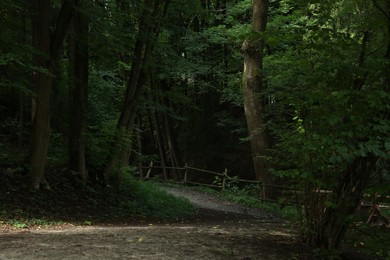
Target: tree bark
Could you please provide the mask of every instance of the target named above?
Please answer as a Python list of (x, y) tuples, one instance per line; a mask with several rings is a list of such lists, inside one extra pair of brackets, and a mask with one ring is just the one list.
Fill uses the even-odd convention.
[[(160, 157), (160, 162), (163, 169), (163, 175), (165, 180), (169, 179), (168, 178), (167, 163), (167, 159), (165, 153), (165, 144), (162, 132), (162, 129), (160, 121), (161, 121), (157, 112), (155, 111), (151, 111), (152, 116), (154, 125), (156, 142)], [(154, 102), (158, 103), (158, 98), (155, 98)], [(153, 97), (150, 98), (153, 99)]]
[[(250, 137), (252, 155), (256, 177), (264, 185), (272, 184), (273, 181), (268, 171), (268, 167), (265, 157), (269, 144), (267, 130), (263, 118), (264, 109), (261, 98), (261, 93), (263, 86), (263, 76), (262, 72), (263, 60), (263, 52), (264, 42), (258, 34), (265, 31), (266, 27), (268, 11), (268, 0), (253, 0), (252, 27), (252, 34), (243, 42), (242, 49), (244, 56), (243, 85), (242, 89), (243, 93), (244, 105), (245, 114)], [(272, 198), (272, 193), (264, 187), (263, 192), (263, 196), (267, 198)]]
[[(184, 165), (183, 164), (179, 155), (177, 147), (178, 147), (173, 128), (171, 122), (171, 121), (168, 117), (168, 115), (164, 115), (164, 122), (167, 139), (171, 158), (171, 163), (173, 167), (178, 168), (182, 167)], [(182, 179), (181, 172), (178, 170), (173, 170), (174, 174), (174, 176), (177, 180), (181, 180)], [(164, 103), (167, 105), (167, 102)]]
[(50, 136), (50, 101), (51, 85), (52, 81), (50, 73), (51, 71), (50, 46), (50, 38), (51, 0), (41, 0), (34, 3), (34, 11), (36, 14), (33, 18), (33, 46), (38, 52), (33, 57), (33, 65), (39, 67), (46, 69), (46, 72), (38, 71), (33, 73), (33, 82), (36, 92), (35, 102), (36, 106), (33, 122), (32, 147), (31, 164), (31, 174), (32, 182), (35, 188), (39, 189), (41, 182), (44, 183), (44, 171)]
[(349, 224), (347, 220), (356, 210), (363, 195), (363, 191), (366, 187), (368, 183), (370, 174), (375, 166), (375, 161), (370, 157), (365, 158), (357, 158), (350, 166), (339, 181), (338, 185), (333, 193), (333, 202), (335, 206), (325, 208), (324, 220), (319, 230), (312, 239), (312, 244), (321, 248), (331, 251), (337, 249), (346, 231)]
[(388, 40), (386, 52), (385, 54), (385, 58), (388, 64), (386, 83), (387, 85), (387, 91), (390, 92), (390, 2), (387, 2), (386, 7), (385, 15), (387, 19), (388, 23), (387, 24), (387, 40)]
[(32, 21), (33, 40), (32, 45), (37, 51), (33, 56), (33, 65), (43, 69), (33, 73), (33, 83), (36, 93), (33, 103), (34, 105), (33, 121), (32, 140), (32, 152), (30, 160), (31, 164), (30, 174), (34, 188), (39, 189), (42, 183), (46, 188), (50, 188), (46, 182), (44, 174), (50, 138), (50, 98), (53, 78), (52, 80), (53, 65), (58, 58), (62, 43), (65, 37), (72, 14), (72, 1), (65, 0), (61, 8), (60, 14), (57, 21), (57, 26), (53, 37), (50, 37), (51, 0), (36, 0), (33, 5), (33, 11), (34, 15)]
[(150, 12), (152, 1), (150, 0), (144, 0), (144, 9), (141, 16), (139, 26), (139, 31), (136, 39), (130, 73), (126, 85), (126, 90), (124, 103), (117, 125), (117, 134), (114, 146), (114, 149), (104, 170), (103, 174), (106, 182), (110, 182), (109, 181), (117, 167), (121, 157), (121, 155), (126, 145), (124, 142), (124, 135), (127, 131), (127, 125), (130, 124), (130, 120), (134, 105), (134, 98), (139, 86), (137, 85), (142, 63), (144, 47), (148, 33), (150, 16)]
[[(124, 105), (119, 118), (117, 126), (117, 132), (118, 132), (114, 146), (114, 150), (104, 170), (104, 176), (107, 183), (117, 168), (126, 164), (128, 160), (131, 149), (132, 130), (134, 125), (138, 104), (139, 97), (146, 78), (141, 78), (140, 76), (148, 71), (147, 69), (149, 61), (151, 57), (155, 42), (159, 33), (161, 19), (165, 16), (170, 1), (155, 0), (154, 6), (152, 0), (144, 0), (144, 9), (141, 16), (139, 28), (134, 50), (132, 64), (129, 77), (126, 86), (126, 91)], [(164, 2), (163, 11), (161, 13), (161, 7)]]
[[(25, 109), (24, 110), (25, 102), (25, 95), (21, 90), (19, 93), (19, 106), (18, 127), (18, 151), (22, 151), (23, 147), (24, 137), (24, 125), (25, 115), (24, 117)], [(21, 27), (23, 32), (23, 34), (19, 39), (21, 44), (26, 45), (28, 44), (26, 34), (27, 36), (27, 20), (25, 12), (23, 12), (20, 16)], [(26, 8), (26, 6), (23, 7)]]
[[(172, 125), (172, 121), (168, 114), (166, 112), (163, 116), (165, 133), (166, 139), (168, 146), (171, 162), (172, 167), (179, 168), (183, 166), (183, 164), (178, 151), (178, 147), (175, 132), (174, 134), (174, 129)], [(169, 81), (164, 80), (159, 83), (159, 84), (164, 92), (168, 92), (170, 89), (170, 85)], [(173, 110), (172, 106), (166, 94), (162, 99), (162, 105)], [(173, 169), (172, 171), (173, 175), (172, 177), (176, 178), (177, 180), (181, 180), (181, 172), (178, 170)]]
[(70, 55), (72, 64), (70, 74), (71, 72), (72, 83), (70, 87), (70, 108), (71, 108), (69, 124), (68, 162), (68, 168), (73, 171), (78, 172), (83, 180), (87, 179), (86, 161), (85, 157), (86, 137), (86, 114), (88, 98), (88, 70), (89, 66), (88, 51), (88, 18), (79, 11), (75, 13), (72, 25), (73, 27), (74, 36), (69, 38), (70, 42), (69, 45), (73, 47), (69, 49), (71, 53)]

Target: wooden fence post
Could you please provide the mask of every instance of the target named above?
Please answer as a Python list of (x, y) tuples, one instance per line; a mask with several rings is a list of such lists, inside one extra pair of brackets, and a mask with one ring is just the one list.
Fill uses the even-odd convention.
[(186, 162), (184, 168), (185, 169), (184, 176), (184, 181), (183, 179), (184, 185), (185, 187), (188, 179), (188, 165)]
[(139, 168), (140, 178), (143, 179), (144, 179), (144, 176), (142, 167), (142, 163), (139, 163), (138, 170)]
[(265, 196), (265, 187), (262, 182), (259, 182), (259, 185), (258, 183), (260, 190), (261, 193), (260, 194), (262, 199), (263, 199), (267, 198)]
[(153, 161), (150, 161), (149, 168), (147, 172), (147, 174), (145, 178), (146, 179), (148, 179), (150, 176), (153, 165)]
[(225, 168), (225, 170), (223, 174), (222, 186), (222, 190), (225, 190), (226, 180), (228, 177), (227, 172), (227, 168)]

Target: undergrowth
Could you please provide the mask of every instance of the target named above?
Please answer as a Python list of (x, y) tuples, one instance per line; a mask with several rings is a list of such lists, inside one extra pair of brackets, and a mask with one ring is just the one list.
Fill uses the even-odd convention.
[(150, 220), (159, 220), (180, 219), (188, 217), (193, 213), (194, 209), (188, 200), (175, 197), (159, 189), (157, 185), (130, 178), (126, 179), (119, 188), (108, 187), (86, 184), (67, 172), (55, 171), (47, 175), (47, 179), (51, 186), (52, 190), (33, 190), (27, 182), (27, 176), (20, 173), (0, 171), (0, 225), (21, 228), (68, 223), (82, 225), (105, 224), (122, 224)]
[(160, 189), (157, 184), (151, 182), (147, 182), (128, 177), (125, 182), (122, 189), (125, 193), (129, 192), (133, 196), (133, 200), (126, 200), (122, 201), (121, 206), (125, 212), (128, 212), (133, 215), (156, 218), (169, 219), (185, 218), (192, 214), (195, 209), (193, 205), (186, 199), (177, 197)]

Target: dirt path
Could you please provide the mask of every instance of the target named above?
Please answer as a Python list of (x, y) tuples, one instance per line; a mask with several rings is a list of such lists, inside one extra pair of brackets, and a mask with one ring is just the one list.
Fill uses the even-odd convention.
[(169, 188), (169, 192), (179, 196), (187, 197), (198, 207), (198, 211), (192, 220), (188, 221), (175, 223), (155, 224), (150, 223), (128, 226), (89, 226), (85, 227), (69, 226), (60, 230), (50, 229), (40, 229), (20, 231), (10, 231), (0, 233), (0, 259), (121, 259), (278, 259), (304, 259), (304, 248), (295, 241), (295, 235), (275, 216), (265, 211), (248, 209), (239, 205), (222, 200), (213, 196), (193, 191)]
[(201, 210), (202, 216), (208, 212), (218, 215), (223, 214), (231, 216), (234, 215), (239, 218), (244, 219), (252, 219), (250, 218), (260, 219), (264, 221), (273, 222), (279, 222), (282, 220), (277, 216), (266, 210), (246, 207), (240, 204), (221, 199), (215, 196), (198, 191), (189, 189), (175, 188), (170, 187), (164, 189), (175, 196), (184, 197), (194, 204), (197, 208)]

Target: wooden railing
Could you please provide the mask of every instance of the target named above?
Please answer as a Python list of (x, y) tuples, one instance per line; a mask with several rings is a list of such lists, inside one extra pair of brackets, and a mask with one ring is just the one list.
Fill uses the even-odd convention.
[[(192, 184), (196, 185), (207, 186), (223, 190), (227, 189), (226, 188), (226, 184), (230, 181), (240, 182), (247, 183), (256, 184), (262, 186), (260, 181), (253, 180), (241, 179), (229, 176), (227, 168), (222, 172), (218, 172), (197, 168), (186, 165), (182, 167), (170, 167), (154, 166), (152, 162), (148, 167), (138, 167), (147, 171), (146, 175), (140, 174), (140, 178), (145, 179), (151, 179), (151, 173), (153, 169), (161, 169), (159, 170), (165, 169), (170, 170), (181, 171), (183, 176), (182, 180), (177, 180), (173, 182), (181, 183), (185, 185), (188, 184)], [(190, 177), (190, 171), (201, 173), (205, 173), (220, 177), (221, 179), (220, 185), (213, 181), (213, 184), (193, 181)], [(169, 181), (162, 179), (158, 179), (161, 181)], [(169, 180), (171, 182), (173, 180)], [(285, 187), (288, 188), (290, 187)]]
[[(242, 183), (255, 185), (259, 191), (258, 194), (264, 194), (264, 188), (271, 188), (293, 192), (299, 192), (299, 190), (293, 187), (280, 185), (266, 185), (256, 180), (251, 180), (245, 179), (229, 176), (227, 168), (225, 168), (223, 172), (218, 172), (192, 167), (186, 164), (182, 167), (172, 167), (154, 166), (152, 161), (148, 166), (142, 166), (138, 167), (139, 171), (139, 176), (141, 179), (148, 180), (150, 179), (157, 180), (161, 182), (165, 182), (167, 181), (184, 185), (185, 186), (189, 184), (194, 185), (210, 187), (215, 189), (226, 190), (233, 181), (236, 184)], [(153, 169), (158, 170), (172, 170), (177, 172), (181, 172), (181, 178), (175, 180), (169, 179), (151, 177)], [(212, 183), (208, 183), (196, 181), (190, 175), (194, 173), (204, 173), (209, 174), (214, 176), (214, 180)], [(257, 198), (262, 201), (267, 201), (277, 203), (279, 202), (261, 197)], [(216, 177), (219, 177), (219, 181), (215, 181)], [(159, 172), (160, 177), (164, 175)]]
[[(291, 186), (275, 185), (266, 185), (256, 180), (248, 180), (229, 176), (227, 168), (225, 168), (223, 172), (218, 172), (192, 167), (186, 164), (182, 167), (170, 167), (154, 166), (152, 160), (148, 167), (139, 167), (140, 178), (148, 180), (149, 179), (157, 180), (163, 182), (167, 181), (181, 184), (185, 186), (189, 184), (210, 187), (216, 189), (225, 190), (232, 181), (236, 183), (243, 183), (255, 185), (258, 189), (258, 194), (263, 194), (265, 188), (269, 189), (270, 188), (278, 189), (280, 194), (284, 193), (285, 197), (288, 197), (288, 200), (283, 201), (283, 204), (288, 205), (296, 204), (301, 201), (298, 197), (303, 195), (304, 191)], [(182, 173), (181, 178), (174, 180), (170, 179), (170, 180), (162, 178), (151, 178), (152, 172), (153, 169), (166, 170), (171, 170)], [(191, 178), (191, 173), (195, 173), (207, 173), (220, 178), (219, 182), (213, 181), (212, 183), (208, 183), (195, 181)], [(280, 201), (271, 200), (263, 197), (256, 198), (261, 201), (266, 201), (276, 203), (280, 203)], [(314, 190), (315, 193), (327, 194), (332, 192), (327, 190)], [(383, 205), (379, 205), (379, 208), (384, 209), (390, 209), (390, 204), (385, 204)], [(372, 203), (369, 205), (364, 205), (362, 204), (363, 207), (373, 207)], [(143, 174), (143, 170), (146, 170), (146, 175)], [(384, 196), (389, 200), (389, 196)], [(160, 172), (159, 175), (164, 176)]]

